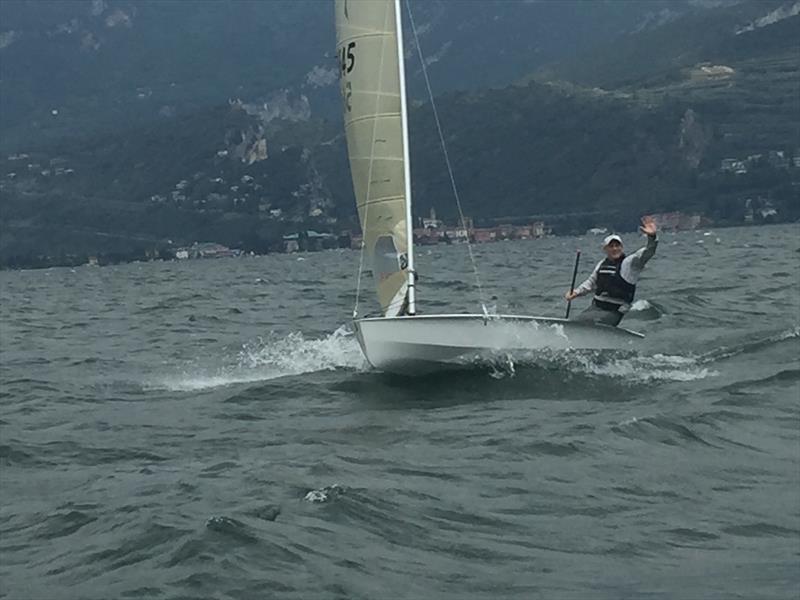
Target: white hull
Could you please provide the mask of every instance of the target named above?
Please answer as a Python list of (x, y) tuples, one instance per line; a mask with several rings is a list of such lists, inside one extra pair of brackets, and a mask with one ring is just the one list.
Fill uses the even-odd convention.
[(359, 319), (354, 321), (357, 337), (365, 357), (372, 366), (383, 371), (405, 374), (423, 374), (442, 369), (469, 365), (507, 355), (547, 349), (616, 349), (631, 348), (645, 336), (640, 333), (622, 328), (568, 321), (564, 319), (528, 316), (463, 314), (451, 315), (424, 315), (409, 317), (383, 317)]

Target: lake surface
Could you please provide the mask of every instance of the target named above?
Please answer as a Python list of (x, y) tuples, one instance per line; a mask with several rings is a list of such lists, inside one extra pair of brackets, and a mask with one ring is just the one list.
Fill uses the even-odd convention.
[[(648, 335), (638, 352), (547, 353), (418, 380), (387, 376), (368, 369), (349, 327), (359, 255), (353, 251), (0, 273), (0, 598), (248, 598), (788, 598), (800, 595), (800, 229), (792, 225), (664, 235), (639, 287), (637, 305), (623, 323)], [(477, 246), (476, 257), (489, 301), (498, 312), (562, 316), (576, 246), (584, 250), (583, 277), (600, 257), (598, 238), (557, 238)], [(480, 310), (465, 246), (419, 248), (419, 308), (425, 312)], [(367, 279), (361, 308), (372, 310), (376, 304)], [(624, 237), (631, 251), (642, 241), (632, 233)]]

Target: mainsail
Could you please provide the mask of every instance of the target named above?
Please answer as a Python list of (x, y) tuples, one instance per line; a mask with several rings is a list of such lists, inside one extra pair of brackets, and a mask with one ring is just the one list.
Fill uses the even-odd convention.
[(406, 166), (404, 158), (401, 74), (402, 61), (399, 56), (395, 7), (395, 0), (336, 0), (337, 55), (339, 60), (346, 135), (354, 191), (363, 234), (365, 258), (376, 282), (379, 301), (384, 315), (395, 316), (405, 312), (407, 299), (409, 243), (407, 228)]

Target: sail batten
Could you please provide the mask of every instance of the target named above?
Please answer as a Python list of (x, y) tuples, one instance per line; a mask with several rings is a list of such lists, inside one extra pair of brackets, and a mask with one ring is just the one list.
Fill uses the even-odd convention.
[(409, 251), (407, 173), (403, 132), (403, 107), (395, 4), (393, 0), (336, 0), (337, 55), (340, 63), (340, 87), (343, 101), (345, 129), (354, 192), (364, 240), (364, 258), (373, 275), (381, 310), (388, 317), (403, 313), (408, 286), (408, 261)]

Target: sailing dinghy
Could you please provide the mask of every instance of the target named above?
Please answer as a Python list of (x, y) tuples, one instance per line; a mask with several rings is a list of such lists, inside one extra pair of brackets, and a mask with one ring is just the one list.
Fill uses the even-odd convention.
[[(340, 65), (340, 77), (347, 145), (354, 190), (363, 236), (354, 314), (354, 325), (358, 341), (368, 362), (377, 369), (406, 374), (420, 374), (536, 350), (579, 348), (583, 349), (626, 348), (645, 336), (631, 330), (545, 317), (489, 314), (485, 307), (479, 314), (417, 314), (416, 303), (411, 189), (401, 5), (401, 0), (336, 0), (337, 55)], [(382, 313), (379, 317), (357, 317), (361, 275), (365, 264), (372, 272)], [(463, 226), (464, 220), (454, 183), (454, 188)]]

